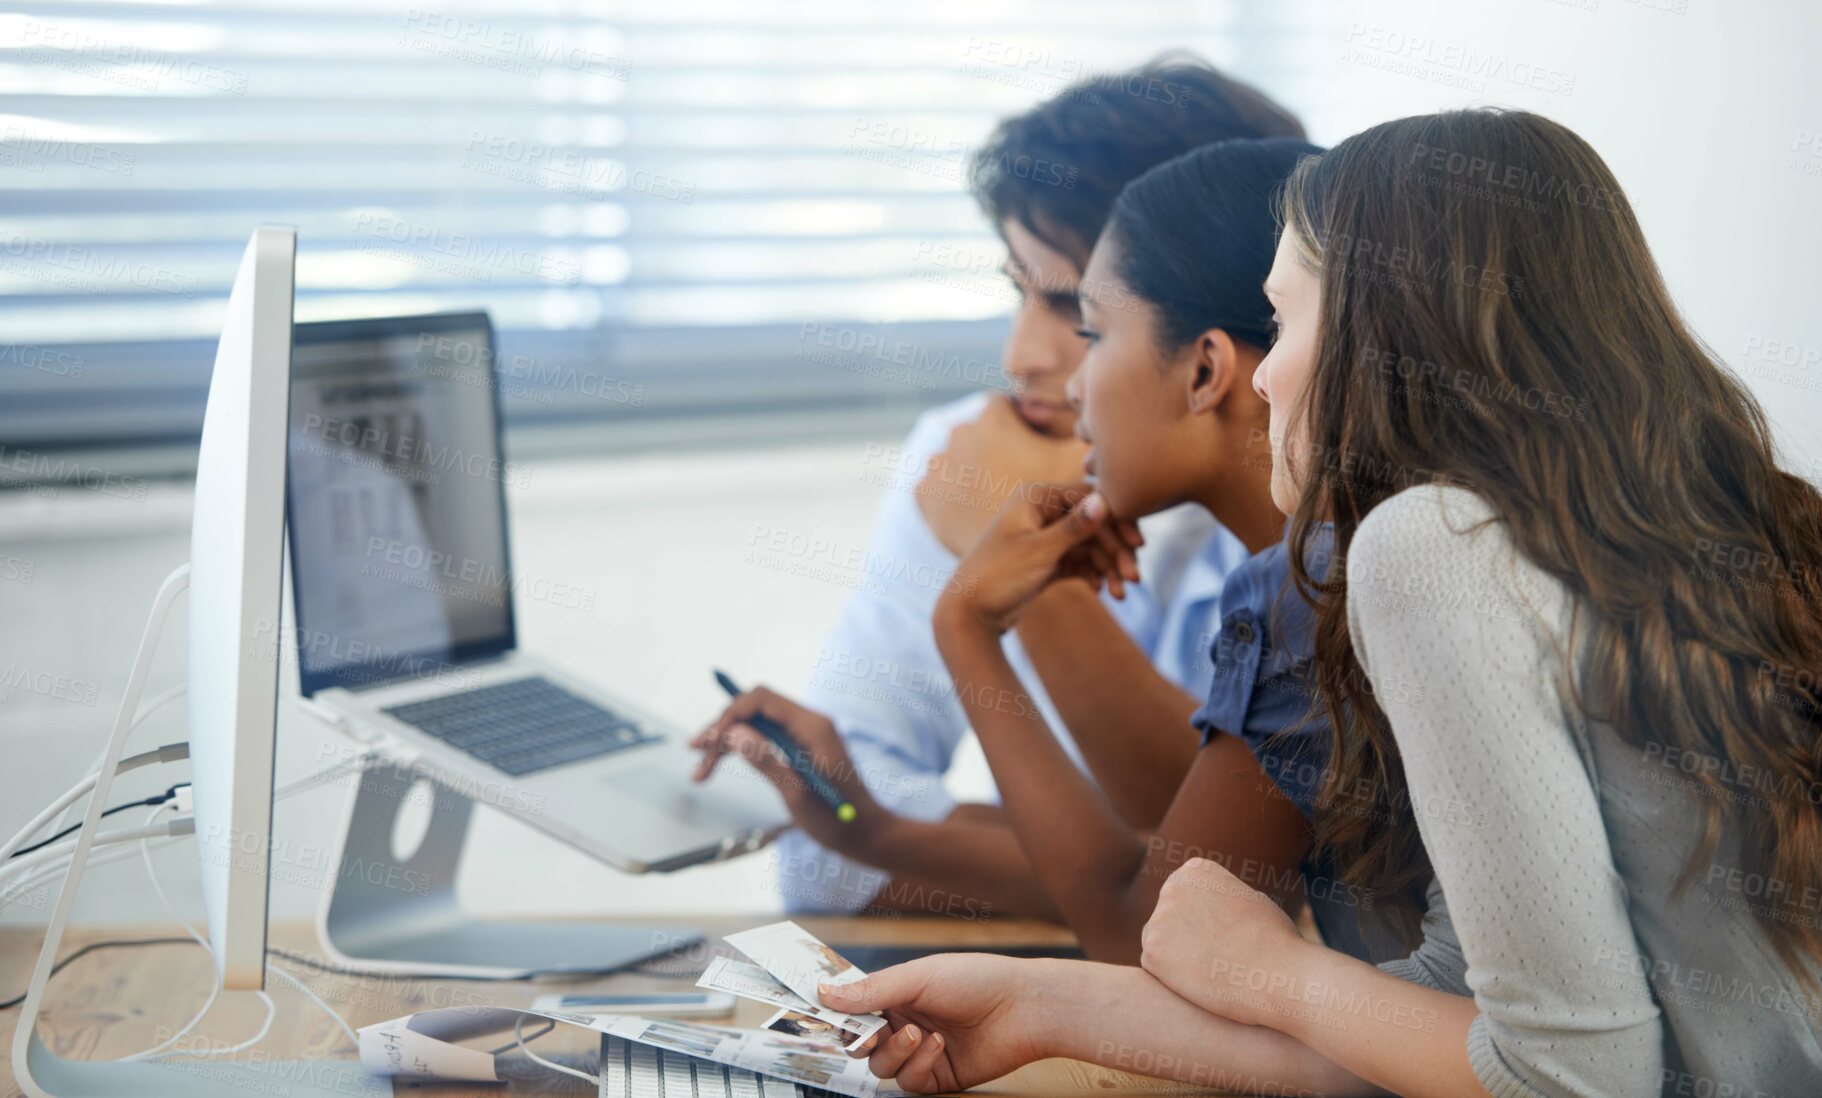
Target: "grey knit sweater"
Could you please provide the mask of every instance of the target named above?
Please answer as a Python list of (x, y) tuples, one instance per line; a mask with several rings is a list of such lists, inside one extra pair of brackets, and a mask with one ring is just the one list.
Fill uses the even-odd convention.
[[(1381, 966), (1406, 979), (1474, 998), (1481, 1013), (1470, 1030), (1467, 1055), (1482, 1084), (1496, 1097), (1542, 1095), (1611, 1098), (1664, 1094), (1744, 1098), (1810, 1098), (1822, 1094), (1822, 1003), (1778, 959), (1751, 912), (1776, 894), (1744, 868), (1728, 841), (1680, 896), (1671, 889), (1693, 848), (1703, 807), (1686, 758), (1659, 746), (1628, 746), (1610, 727), (1585, 721), (1571, 700), (1563, 668), (1574, 600), (1564, 586), (1523, 558), (1484, 500), (1464, 489), (1428, 486), (1404, 491), (1376, 507), (1362, 523), (1348, 555), (1349, 619), (1355, 649), (1390, 721), (1403, 758), (1414, 814), (1436, 874), (1422, 945), (1410, 958)], [(1389, 687), (1409, 681), (1426, 684), (1421, 693)], [(1742, 799), (1754, 793), (1735, 770)]]

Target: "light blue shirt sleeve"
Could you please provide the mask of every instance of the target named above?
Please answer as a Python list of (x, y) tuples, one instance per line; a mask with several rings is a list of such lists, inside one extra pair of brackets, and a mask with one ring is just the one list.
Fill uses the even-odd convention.
[[(819, 646), (802, 698), (805, 705), (828, 716), (841, 734), (858, 775), (883, 806), (908, 818), (942, 820), (956, 807), (942, 780), (969, 725), (936, 646), (930, 622), (935, 602), (958, 562), (926, 525), (913, 493), (928, 457), (942, 449), (952, 427), (978, 414), (985, 396), (973, 396), (923, 414), (902, 446), (868, 454), (883, 499), (868, 549), (869, 581), (846, 600), (835, 624)], [(797, 829), (780, 838), (775, 853), (778, 886), (787, 912), (856, 911), (865, 907), (889, 881), (885, 874), (828, 851)]]

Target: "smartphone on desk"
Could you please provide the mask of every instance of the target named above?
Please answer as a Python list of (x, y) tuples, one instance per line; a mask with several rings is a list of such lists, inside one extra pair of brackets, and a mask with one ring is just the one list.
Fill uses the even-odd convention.
[(727, 1015), (734, 1010), (735, 1000), (730, 993), (713, 991), (645, 992), (554, 994), (543, 995), (533, 1001), (533, 1009), (585, 1014), (670, 1015), (692, 1017), (710, 1017)]

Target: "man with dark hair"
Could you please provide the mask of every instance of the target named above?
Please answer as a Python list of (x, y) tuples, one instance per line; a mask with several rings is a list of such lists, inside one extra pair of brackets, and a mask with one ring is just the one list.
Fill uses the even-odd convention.
[[(1145, 170), (1199, 146), (1230, 138), (1306, 137), (1301, 122), (1265, 95), (1188, 55), (1165, 55), (1136, 70), (1089, 79), (1024, 113), (1004, 119), (973, 157), (969, 187), (996, 228), (1014, 221), (1082, 268), (1118, 195), (1129, 181)], [(1062, 165), (1068, 185), (1058, 187), (1054, 175), (1031, 170), (1036, 163)]]
[[(852, 595), (823, 645), (802, 703), (830, 718), (849, 757), (834, 768), (838, 782), (865, 784), (866, 818), (838, 824), (816, 798), (784, 790), (800, 828), (782, 838), (776, 852), (780, 888), (788, 911), (888, 909), (959, 914), (1054, 914), (996, 804), (957, 804), (942, 783), (969, 724), (934, 642), (930, 614), (945, 582), (967, 582), (954, 568), (1018, 483), (1081, 483), (1086, 445), (1073, 436), (1075, 417), (1063, 389), (1085, 354), (1076, 295), (1090, 251), (1124, 185), (1149, 169), (1199, 146), (1228, 139), (1303, 135), (1298, 121), (1266, 96), (1192, 57), (1168, 55), (1135, 70), (1090, 78), (999, 126), (972, 159), (971, 189), (1007, 245), (1006, 275), (1019, 294), (1002, 360), (1012, 392), (975, 394), (920, 416), (892, 465), (928, 471), (913, 493), (889, 492), (878, 517), (867, 559), (883, 562), (875, 585)], [(1146, 525), (1145, 584), (1129, 586), (1125, 600), (1098, 597), (1086, 584), (1057, 584), (1032, 603), (1006, 646), (1029, 695), (1004, 702), (1037, 707), (1133, 827), (1153, 828), (1194, 758), (1198, 739), (1189, 722), (1214, 675), (1208, 651), (1225, 575), (1248, 557), (1242, 543), (1198, 509), (1181, 508)], [(1130, 729), (1181, 728), (1174, 741), (1134, 736)], [(705, 774), (720, 749), (705, 732)]]

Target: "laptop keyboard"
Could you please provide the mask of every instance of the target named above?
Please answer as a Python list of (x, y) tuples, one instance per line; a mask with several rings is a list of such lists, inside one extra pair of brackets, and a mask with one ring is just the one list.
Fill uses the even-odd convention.
[(510, 775), (516, 777), (659, 741), (660, 737), (641, 729), (634, 721), (565, 690), (545, 678), (533, 676), (384, 709), (386, 713)]

